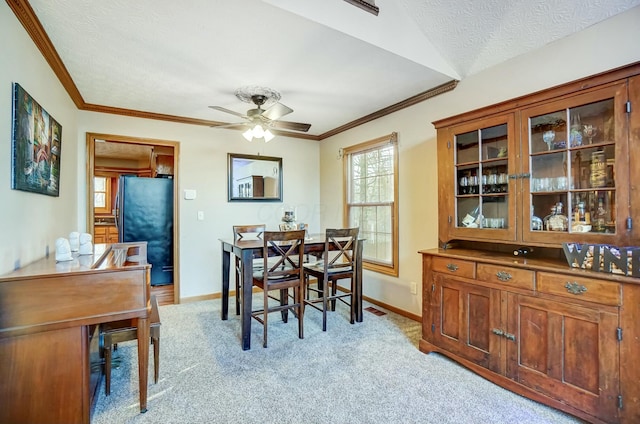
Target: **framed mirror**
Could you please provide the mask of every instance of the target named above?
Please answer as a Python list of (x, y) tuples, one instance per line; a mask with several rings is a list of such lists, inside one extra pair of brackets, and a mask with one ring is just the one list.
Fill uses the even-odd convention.
[(282, 201), (282, 158), (256, 155), (249, 155), (228, 153), (228, 201), (244, 201), (277, 202)]

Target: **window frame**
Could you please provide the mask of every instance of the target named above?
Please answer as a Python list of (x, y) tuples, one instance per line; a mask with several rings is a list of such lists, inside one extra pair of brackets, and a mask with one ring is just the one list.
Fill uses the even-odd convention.
[[(111, 203), (111, 178), (104, 176), (97, 175), (93, 177), (94, 179), (94, 195), (94, 214), (112, 214)], [(105, 207), (101, 208), (95, 206), (95, 193), (105, 193)], [(95, 186), (96, 186), (95, 181), (98, 178), (103, 178), (105, 181), (105, 191), (96, 191)]]
[(393, 195), (394, 199), (391, 207), (392, 255), (392, 263), (388, 264), (363, 257), (362, 264), (363, 269), (365, 269), (397, 277), (399, 274), (399, 221), (398, 162), (398, 152), (397, 133), (395, 132), (384, 136), (342, 149), (343, 169), (343, 221), (345, 226), (350, 226), (350, 221), (349, 219), (351, 207), (356, 206), (369, 205), (373, 206), (390, 203), (389, 202), (355, 203), (351, 203), (351, 188), (352, 176), (350, 166), (352, 155), (379, 149), (383, 147), (393, 146), (393, 174), (394, 178), (393, 187)]

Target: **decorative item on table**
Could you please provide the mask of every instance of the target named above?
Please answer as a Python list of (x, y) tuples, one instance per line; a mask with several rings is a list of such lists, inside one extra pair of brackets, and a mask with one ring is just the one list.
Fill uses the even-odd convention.
[(312, 240), (312, 237), (309, 236), (308, 227), (309, 226), (305, 223), (298, 223), (296, 230), (305, 230), (305, 240)]
[(93, 249), (92, 238), (91, 234), (86, 233), (82, 233), (79, 237), (79, 255), (89, 255), (93, 254)]
[(80, 236), (79, 232), (74, 232), (69, 233), (69, 242), (70, 248), (72, 252), (77, 252), (79, 249), (79, 236)]
[(283, 209), (282, 223), (279, 225), (280, 231), (289, 231), (297, 229), (296, 216), (297, 215), (295, 207), (285, 206)]
[(583, 132), (584, 136), (588, 138), (589, 142), (589, 144), (593, 144), (593, 136), (594, 138), (598, 131), (597, 127), (594, 126), (590, 124), (588, 125), (584, 125), (583, 128)]
[(554, 146), (553, 142), (555, 138), (555, 131), (551, 130), (548, 130), (543, 133), (542, 138), (543, 136), (543, 141), (547, 144), (548, 148), (548, 150), (553, 150)]
[(640, 247), (635, 246), (629, 247), (620, 247), (614, 246), (593, 244), (593, 245), (573, 243), (563, 243), (563, 251), (570, 267), (584, 269), (601, 272), (625, 275), (635, 277), (640, 277)]
[(73, 260), (73, 257), (71, 251), (70, 245), (68, 240), (64, 238), (57, 238), (56, 241), (56, 245), (55, 256), (56, 262), (68, 261)]

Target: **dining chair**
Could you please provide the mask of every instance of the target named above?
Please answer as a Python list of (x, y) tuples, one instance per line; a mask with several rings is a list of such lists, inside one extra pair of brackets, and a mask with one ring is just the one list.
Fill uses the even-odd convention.
[[(308, 264), (304, 266), (304, 273), (306, 292), (304, 303), (322, 312), (322, 321), (323, 331), (326, 331), (326, 320), (328, 307), (334, 312), (337, 299), (350, 307), (350, 324), (355, 323), (356, 307), (354, 300), (356, 271), (356, 257), (359, 228), (334, 229), (326, 229), (325, 244), (322, 259), (314, 264)], [(349, 290), (338, 293), (338, 281), (343, 279), (350, 279), (350, 285)], [(317, 282), (316, 288), (312, 288), (310, 284), (310, 277), (316, 278)], [(311, 299), (311, 292), (316, 293), (318, 297)]]
[[(112, 359), (112, 350), (117, 350), (117, 344), (123, 342), (137, 339), (137, 320), (128, 319), (100, 324), (99, 336), (103, 347), (105, 382), (105, 395), (110, 396)], [(154, 365), (154, 383), (158, 383), (159, 373), (160, 324), (160, 320), (156, 296), (152, 295), (150, 299), (151, 309), (151, 313), (149, 318), (150, 332), (150, 341), (153, 345)]]
[[(293, 231), (264, 231), (263, 236), (263, 269), (253, 273), (253, 284), (263, 290), (263, 304), (261, 309), (252, 310), (251, 316), (263, 325), (263, 347), (267, 348), (268, 315), (273, 312), (281, 312), (283, 321), (287, 323), (289, 310), (295, 313), (298, 320), (299, 339), (303, 339), (304, 283), (303, 260), (305, 233), (304, 229)], [(271, 297), (269, 293), (276, 290), (280, 292), (277, 306), (269, 302)], [(292, 287), (294, 292), (294, 300), (290, 305), (288, 292)]]
[[(263, 234), (266, 229), (266, 224), (253, 224), (251, 225), (234, 225), (233, 228), (234, 242), (249, 237), (261, 239)], [(241, 295), (242, 272), (241, 265), (241, 258), (237, 257), (235, 259), (235, 279), (236, 285), (235, 289), (236, 309), (236, 315), (240, 315)], [(262, 266), (262, 260), (254, 260), (254, 270), (258, 267)]]

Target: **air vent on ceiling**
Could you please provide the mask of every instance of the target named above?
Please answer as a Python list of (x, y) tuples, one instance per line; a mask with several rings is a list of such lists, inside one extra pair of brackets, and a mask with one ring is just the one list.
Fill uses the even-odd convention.
[(344, 1), (371, 13), (377, 16), (379, 12), (379, 8), (375, 5), (375, 0), (344, 0)]

